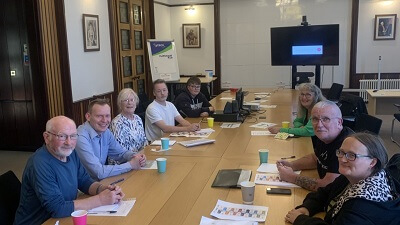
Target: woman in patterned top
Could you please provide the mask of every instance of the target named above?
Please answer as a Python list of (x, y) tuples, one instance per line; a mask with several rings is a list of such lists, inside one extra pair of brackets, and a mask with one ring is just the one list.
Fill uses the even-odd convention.
[[(147, 145), (147, 141), (144, 130), (143, 123), (141, 119), (138, 115), (134, 114), (136, 107), (139, 103), (139, 99), (137, 95), (131, 88), (126, 88), (121, 90), (118, 96), (117, 101), (118, 106), (121, 113), (112, 120), (110, 128), (116, 139), (124, 149), (134, 151), (132, 152), (136, 153), (141, 150)], [(118, 163), (113, 160), (109, 158), (109, 164), (113, 164)]]
[[(341, 175), (329, 185), (307, 195), (303, 204), (288, 212), (285, 218), (288, 222), (298, 225), (306, 224), (313, 225), (326, 224), (343, 225), (352, 224), (373, 225), (382, 224), (389, 225), (400, 224), (400, 206), (395, 187), (391, 185), (387, 172), (383, 169), (388, 161), (387, 153), (382, 140), (378, 137), (367, 133), (356, 133), (348, 136), (343, 142), (341, 147), (336, 152), (339, 163), (339, 171)], [(319, 218), (311, 217), (317, 213), (326, 211), (324, 220)]]

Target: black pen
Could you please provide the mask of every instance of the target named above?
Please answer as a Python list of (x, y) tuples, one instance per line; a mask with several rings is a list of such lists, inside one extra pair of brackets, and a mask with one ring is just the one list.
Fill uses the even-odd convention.
[(292, 159), (296, 157), (293, 155), (292, 156), (286, 157), (282, 157), (281, 159), (283, 160), (288, 159)]
[(183, 114), (185, 117), (186, 119), (188, 117), (186, 113), (183, 112), (183, 110), (179, 110), (179, 112)]
[(114, 185), (125, 180), (126, 179), (122, 178), (120, 179), (115, 181), (111, 183), (110, 184), (110, 185)]
[(115, 210), (111, 211), (102, 211), (92, 212), (88, 212), (88, 214), (97, 214), (110, 213), (110, 214), (117, 213), (117, 211)]

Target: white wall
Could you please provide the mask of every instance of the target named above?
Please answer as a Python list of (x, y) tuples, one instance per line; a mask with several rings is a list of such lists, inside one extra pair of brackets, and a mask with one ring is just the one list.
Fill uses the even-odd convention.
[(154, 4), (155, 25), (155, 31), (156, 39), (170, 40), (171, 38), (171, 16), (170, 7), (164, 5), (158, 4)]
[(381, 68), (381, 72), (386, 73), (394, 73), (400, 71), (400, 62), (399, 64), (400, 52), (399, 20), (397, 17), (396, 26), (396, 40), (384, 40), (374, 41), (374, 29), (375, 15), (384, 14), (397, 14), (399, 17), (400, 7), (400, 1), (397, 0), (393, 1), (360, 0), (358, 31), (357, 58), (357, 62), (356, 73), (378, 73), (378, 57), (382, 55)]
[[(85, 1), (77, 0), (64, 1), (68, 48), (71, 79), (72, 96), (74, 102), (91, 97), (94, 95), (99, 95), (113, 91), (113, 79), (111, 53), (108, 8), (107, 0), (89, 0)], [(88, 52), (84, 52), (82, 20), (82, 14), (93, 14), (99, 16), (100, 47), (100, 51)]]
[[(175, 41), (178, 61), (180, 75), (186, 75), (205, 74), (205, 70), (210, 69), (215, 70), (215, 56), (214, 33), (214, 5), (195, 5), (195, 14), (191, 15), (184, 9), (188, 7), (168, 7), (157, 4), (155, 4), (155, 31), (157, 39), (174, 39)], [(182, 25), (187, 23), (201, 23), (201, 48), (183, 48), (183, 42)], [(167, 27), (170, 27), (170, 34), (168, 34)], [(168, 25), (168, 20), (171, 23)]]
[[(221, 62), (222, 84), (227, 86), (238, 87), (273, 87), (280, 82), (284, 82), (287, 86), (291, 85), (291, 66), (271, 66), (270, 51), (270, 27), (293, 26), (300, 25), (303, 15), (307, 15), (308, 22), (313, 25), (328, 24), (340, 24), (340, 50), (339, 66), (325, 66), (321, 68), (321, 82), (323, 88), (330, 87), (332, 82), (342, 83), (348, 86), (351, 17), (351, 1), (347, 0), (337, 0), (333, 1), (321, 0), (315, 0), (301, 1), (301, 6), (297, 0), (287, 4), (281, 5), (274, 0), (221, 0)], [(309, 71), (314, 72), (315, 68), (310, 66), (304, 67), (299, 66), (297, 71)]]

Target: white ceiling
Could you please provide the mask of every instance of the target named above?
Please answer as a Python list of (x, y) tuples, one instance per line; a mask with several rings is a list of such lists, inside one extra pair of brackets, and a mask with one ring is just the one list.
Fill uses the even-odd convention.
[(213, 3), (215, 1), (213, 0), (155, 0), (158, 1), (163, 2), (168, 4), (170, 5), (187, 4), (209, 3)]

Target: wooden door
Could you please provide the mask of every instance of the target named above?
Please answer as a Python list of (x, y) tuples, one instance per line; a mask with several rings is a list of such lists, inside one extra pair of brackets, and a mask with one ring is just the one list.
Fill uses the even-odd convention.
[(131, 88), (135, 90), (138, 95), (141, 94), (146, 93), (146, 75), (147, 73), (145, 63), (145, 42), (144, 44), (145, 37), (143, 15), (143, 0), (116, 0), (117, 15), (118, 19), (117, 23), (119, 40), (119, 50), (121, 73), (121, 86), (124, 88)]
[[(41, 108), (39, 113), (37, 106), (42, 100), (35, 101), (33, 90), (31, 71), (31, 63), (26, 20), (26, 14), (27, 10), (24, 6), (30, 3), (25, 4), (23, 0), (5, 0), (0, 2), (0, 101), (0, 150), (34, 150), (43, 143), (42, 134), (44, 127), (44, 123), (42, 119), (46, 113), (46, 109)], [(43, 83), (41, 87), (38, 91), (44, 92)]]

